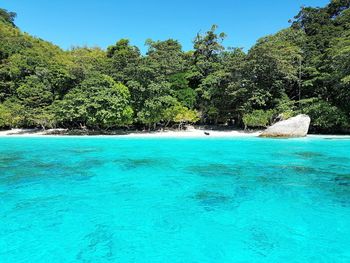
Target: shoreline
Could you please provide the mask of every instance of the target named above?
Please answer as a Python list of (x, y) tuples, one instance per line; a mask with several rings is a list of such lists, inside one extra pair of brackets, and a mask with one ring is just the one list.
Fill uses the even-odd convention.
[(0, 131), (0, 137), (102, 137), (135, 138), (190, 138), (211, 137), (215, 137), (219, 138), (224, 137), (256, 137), (260, 135), (261, 131), (247, 132), (248, 131), (233, 130), (223, 131), (219, 130), (197, 129), (193, 128), (188, 130), (176, 130), (154, 131), (135, 131), (125, 132), (125, 134), (82, 134), (67, 134), (68, 130), (64, 129), (50, 129), (46, 130), (32, 129), (15, 129)]
[[(13, 129), (0, 131), (0, 138), (14, 138), (18, 137), (27, 138), (41, 138), (45, 137), (56, 138), (60, 137), (75, 138), (81, 138), (98, 137), (103, 138), (107, 137), (112, 138), (249, 138), (258, 137), (263, 131), (253, 131), (253, 132), (241, 130), (214, 130), (192, 128), (188, 130), (176, 130), (154, 131), (131, 131), (124, 134), (67, 134), (68, 130), (64, 129), (50, 129), (46, 130), (32, 129)], [(321, 138), (350, 139), (350, 135), (340, 135), (318, 134), (308, 134), (307, 138)]]

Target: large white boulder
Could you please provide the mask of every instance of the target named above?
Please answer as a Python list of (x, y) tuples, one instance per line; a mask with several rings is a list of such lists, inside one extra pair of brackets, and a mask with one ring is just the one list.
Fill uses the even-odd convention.
[(302, 114), (282, 121), (278, 122), (271, 126), (266, 129), (260, 136), (265, 137), (304, 137), (307, 135), (309, 128), (311, 120), (309, 116)]

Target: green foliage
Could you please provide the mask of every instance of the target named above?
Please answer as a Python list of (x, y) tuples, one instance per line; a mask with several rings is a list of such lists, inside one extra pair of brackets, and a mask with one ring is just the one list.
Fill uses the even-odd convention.
[(0, 128), (4, 128), (11, 127), (12, 114), (11, 113), (4, 105), (0, 104)]
[[(154, 127), (164, 119), (164, 111), (170, 107), (171, 107), (177, 103), (176, 99), (170, 96), (166, 95), (167, 96), (159, 96), (152, 98), (146, 100), (144, 106), (137, 116), (139, 121), (143, 124), (147, 125), (149, 128), (152, 126)], [(172, 120), (166, 120), (168, 122)]]
[(190, 88), (184, 88), (186, 89), (182, 89), (176, 90), (174, 95), (181, 104), (189, 108), (193, 108), (195, 106), (197, 94), (196, 91)]
[(14, 22), (16, 15), (16, 13), (12, 12), (8, 12), (7, 10), (0, 8), (0, 22), (7, 23), (13, 26), (15, 26)]
[(163, 117), (168, 123), (171, 122), (176, 123), (180, 126), (178, 127), (181, 128), (183, 124), (190, 123), (194, 123), (198, 121), (199, 119), (199, 115), (197, 111), (188, 109), (188, 108), (183, 106), (179, 103), (176, 104), (168, 108), (163, 111)]
[(247, 87), (251, 93), (250, 100), (251, 107), (256, 108), (272, 108), (276, 106), (275, 101), (287, 94), (292, 98), (297, 99), (300, 64), (302, 57), (302, 51), (297, 43), (303, 41), (303, 32), (292, 29), (288, 29), (280, 32), (275, 35), (266, 37), (259, 40), (257, 44), (250, 50), (247, 57), (248, 61), (245, 71), (249, 80)]
[(96, 72), (102, 73), (106, 73), (109, 65), (107, 58), (106, 52), (99, 48), (90, 48), (84, 47), (82, 48), (76, 47), (68, 52), (69, 57), (68, 58), (72, 61), (68, 69), (75, 83), (82, 81), (87, 76)]
[(185, 71), (186, 62), (184, 57), (184, 53), (182, 52), (182, 48), (180, 44), (177, 40), (170, 39), (165, 41), (153, 41), (149, 38), (146, 42), (148, 49), (146, 61), (153, 72), (155, 78), (162, 80), (168, 76), (181, 72)]
[(185, 123), (194, 123), (198, 121), (199, 119), (199, 115), (197, 111), (193, 110), (189, 110), (188, 108), (181, 106), (176, 110), (177, 112), (173, 120), (175, 123), (179, 123), (180, 126)]
[(224, 48), (222, 45), (222, 41), (226, 38), (226, 34), (222, 32), (218, 34), (215, 32), (218, 27), (214, 24), (209, 31), (207, 31), (205, 35), (197, 34), (197, 35), (194, 41), (194, 47), (195, 51), (193, 57), (196, 68), (202, 76), (206, 76), (216, 67), (215, 63), (217, 63), (220, 52), (224, 50)]
[(5, 101), (4, 103), (0, 104), (0, 128), (7, 128), (18, 127), (22, 126), (25, 120), (25, 111), (24, 107), (17, 102), (11, 101)]
[(198, 108), (202, 111), (206, 111), (208, 106), (210, 105), (211, 94), (211, 90), (217, 85), (220, 80), (217, 75), (217, 70), (220, 70), (221, 66), (220, 61), (220, 53), (224, 51), (224, 46), (223, 48), (222, 42), (226, 37), (225, 33), (216, 34), (217, 26), (213, 25), (211, 29), (203, 35), (199, 34), (198, 33), (194, 41), (194, 52), (192, 58), (192, 64), (190, 76), (190, 81), (198, 95)]
[(240, 48), (225, 48), (222, 43), (226, 37), (225, 33), (218, 33), (215, 25), (203, 34), (196, 34), (192, 51), (184, 52), (179, 42), (173, 39), (161, 41), (146, 40), (148, 49), (145, 55), (127, 39), (122, 39), (104, 50), (99, 48), (77, 47), (65, 51), (50, 43), (22, 32), (14, 24), (15, 14), (0, 8), (0, 128), (23, 127), (37, 127), (46, 128), (55, 127), (109, 129), (133, 125), (140, 128), (154, 128), (188, 123), (219, 124), (235, 123), (239, 127), (263, 128), (275, 118), (288, 118), (300, 112), (311, 115), (313, 131), (332, 132), (349, 130), (350, 102), (350, 0), (332, 0), (327, 6), (319, 8), (303, 7), (294, 19), (290, 28), (262, 38), (246, 53)]
[(51, 108), (52, 107), (47, 107), (45, 108), (41, 108), (36, 110), (27, 116), (27, 122), (34, 126), (38, 126), (43, 129), (51, 128), (55, 128), (56, 126), (56, 117), (54, 113)]
[(338, 108), (325, 101), (317, 99), (309, 99), (301, 101), (301, 112), (306, 114), (310, 116), (312, 121), (311, 125), (314, 129), (325, 132), (332, 130), (336, 131), (340, 131), (345, 128), (349, 128), (349, 120), (345, 113)]
[(67, 123), (73, 126), (107, 129), (115, 127), (125, 126), (131, 124), (132, 120), (133, 111), (129, 104), (129, 99), (130, 95), (127, 87), (120, 83), (116, 83), (112, 78), (105, 75), (95, 74), (87, 78), (76, 88), (72, 90), (64, 97), (62, 101), (57, 101), (54, 107), (57, 118), (61, 123)]
[(297, 111), (296, 102), (292, 100), (291, 101), (287, 95), (285, 95), (279, 100), (278, 100), (276, 108), (274, 110), (276, 116), (284, 120), (295, 116), (296, 114), (297, 116)]
[(121, 39), (113, 46), (108, 47), (106, 54), (108, 58), (108, 64), (107, 68), (109, 73), (109, 75), (113, 77), (115, 81), (121, 82), (125, 84), (129, 81), (134, 79), (135, 75), (137, 75), (137, 68), (141, 62), (140, 52), (138, 48), (134, 46), (131, 46), (129, 40), (125, 39)]
[(270, 123), (273, 115), (273, 111), (269, 110), (268, 111), (260, 110), (254, 110), (253, 112), (244, 114), (243, 116), (243, 120), (245, 127), (256, 128), (263, 128), (267, 127)]
[(17, 96), (21, 101), (23, 105), (29, 108), (36, 108), (46, 106), (52, 103), (53, 99), (53, 93), (52, 95), (50, 84), (45, 82), (36, 76), (32, 75), (25, 78), (24, 82), (17, 89)]
[(181, 104), (189, 108), (193, 108), (195, 106), (197, 95), (196, 91), (191, 88), (190, 88), (186, 73), (178, 73), (171, 76), (170, 75), (169, 81), (171, 86), (169, 87), (174, 91), (174, 95)]

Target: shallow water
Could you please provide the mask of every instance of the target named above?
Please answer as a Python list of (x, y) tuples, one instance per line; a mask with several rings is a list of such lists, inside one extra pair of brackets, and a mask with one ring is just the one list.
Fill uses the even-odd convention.
[(281, 140), (250, 138), (220, 139), (164, 139), (90, 138), (0, 138), (0, 262), (10, 263), (31, 262), (258, 262), (350, 262), (350, 140), (313, 138)]

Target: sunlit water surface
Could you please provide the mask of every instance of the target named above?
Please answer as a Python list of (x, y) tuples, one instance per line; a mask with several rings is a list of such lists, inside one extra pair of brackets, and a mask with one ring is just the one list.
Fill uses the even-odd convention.
[(0, 263), (43, 262), (260, 262), (350, 262), (350, 140), (317, 138), (278, 140), (252, 138), (220, 139), (139, 139), (116, 138), (0, 138)]

